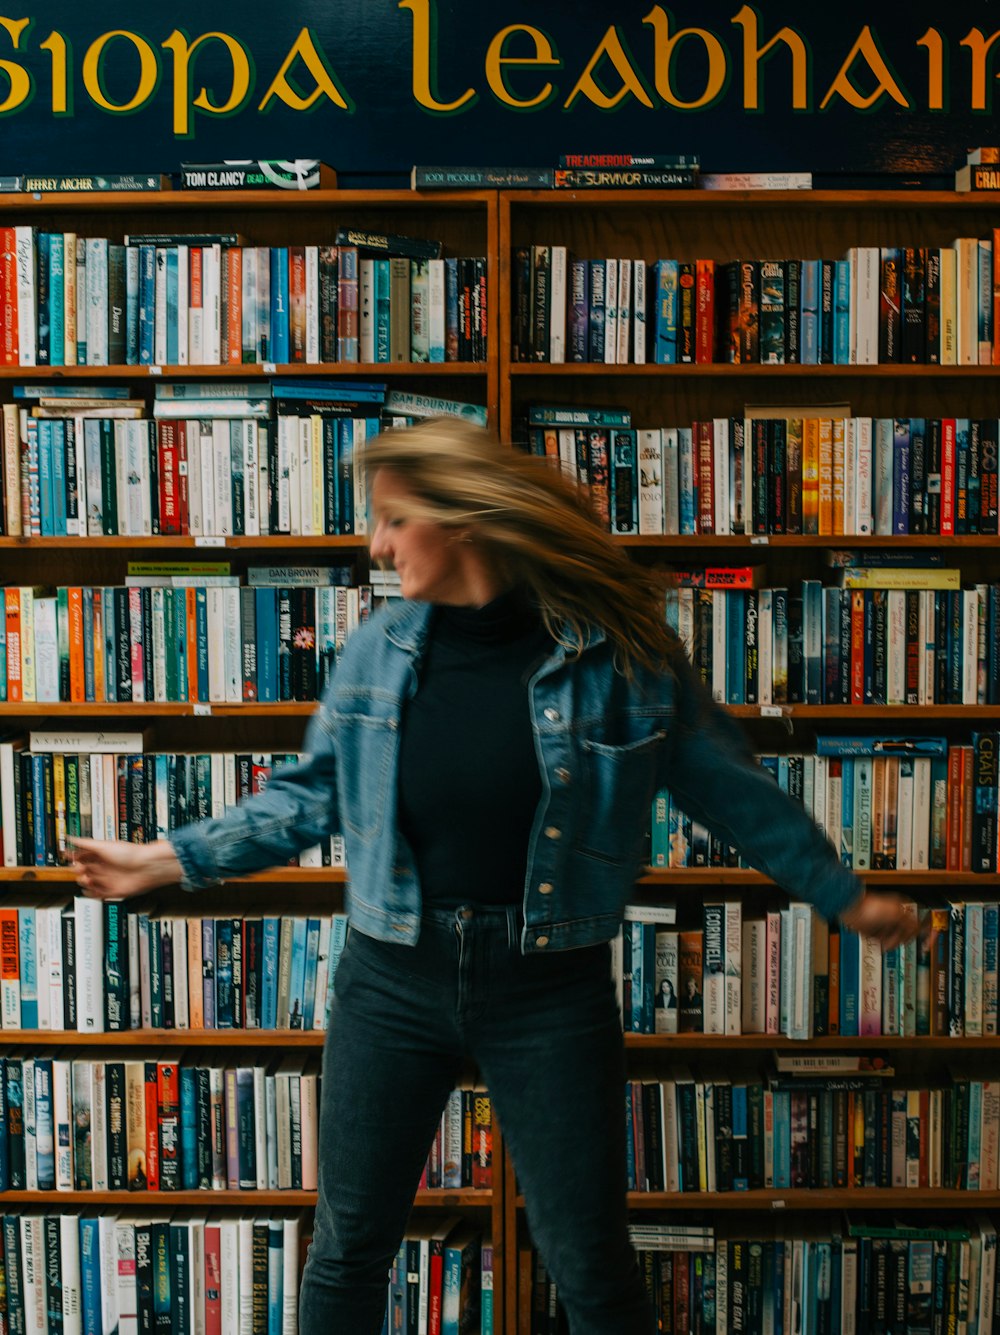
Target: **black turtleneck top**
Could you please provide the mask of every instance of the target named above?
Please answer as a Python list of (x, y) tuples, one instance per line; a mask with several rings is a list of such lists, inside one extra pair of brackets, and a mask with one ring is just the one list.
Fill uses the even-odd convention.
[(439, 606), (434, 610), (416, 695), (405, 704), (402, 722), (398, 795), (400, 828), (413, 851), (425, 905), (446, 909), (468, 903), (489, 904), (520, 903), (523, 898), (529, 836), (542, 788), (529, 713), (528, 680), (553, 647), (538, 614), (519, 591), (508, 591), (482, 608)]

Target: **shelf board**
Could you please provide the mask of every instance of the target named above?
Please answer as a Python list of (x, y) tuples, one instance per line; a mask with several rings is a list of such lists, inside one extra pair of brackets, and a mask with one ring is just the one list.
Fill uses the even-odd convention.
[(737, 548), (750, 551), (767, 551), (771, 548), (804, 548), (822, 551), (832, 549), (884, 549), (888, 550), (972, 548), (997, 548), (998, 535), (964, 535), (915, 534), (898, 536), (878, 535), (805, 535), (801, 534), (745, 535), (692, 534), (684, 535), (649, 535), (615, 534), (615, 544), (628, 547), (673, 548), (708, 550), (718, 548)]
[(196, 212), (208, 209), (233, 212), (276, 210), (280, 212), (319, 209), (403, 209), (431, 203), (443, 211), (464, 211), (493, 204), (497, 191), (414, 191), (402, 189), (369, 190), (343, 189), (292, 190), (276, 189), (254, 191), (192, 190), (77, 192), (36, 192), (4, 195), (3, 206), (6, 213), (18, 213), (50, 209), (58, 211), (138, 212), (175, 210)]
[(638, 1051), (675, 1052), (694, 1050), (701, 1052), (764, 1051), (776, 1050), (810, 1054), (818, 1050), (877, 1052), (917, 1051), (948, 1055), (958, 1052), (996, 1052), (998, 1041), (997, 1036), (968, 1038), (867, 1036), (863, 1037), (837, 1036), (814, 1037), (808, 1040), (794, 1040), (781, 1035), (748, 1034), (744, 1035), (722, 1035), (698, 1033), (671, 1034), (645, 1034), (625, 1033), (625, 1047)]
[(912, 723), (917, 713), (921, 724), (929, 720), (964, 719), (975, 721), (1000, 718), (1000, 705), (923, 705), (861, 706), (784, 704), (773, 706), (747, 705), (727, 705), (725, 711), (736, 717), (752, 719), (781, 717), (820, 720), (850, 719), (857, 721), (872, 719), (892, 719)]
[[(646, 868), (636, 879), (636, 884), (666, 888), (709, 888), (728, 885), (736, 887), (757, 886), (770, 886), (774, 884), (768, 877), (754, 870), (739, 868), (698, 867), (692, 868), (658, 869)], [(927, 888), (936, 887), (973, 887), (986, 888), (1000, 883), (1000, 873), (983, 874), (954, 870), (871, 870), (858, 873), (867, 884), (882, 888), (908, 886)]]
[(118, 716), (139, 717), (197, 716), (240, 717), (310, 716), (316, 709), (318, 701), (304, 702), (247, 703), (241, 704), (214, 703), (210, 705), (171, 702), (123, 703), (104, 702), (25, 702), (0, 704), (0, 717), (57, 717), (61, 718)]
[(512, 378), (649, 378), (656, 377), (685, 380), (693, 378), (752, 380), (779, 378), (804, 378), (809, 380), (902, 379), (998, 377), (999, 365), (880, 364), (872, 365), (757, 364), (701, 363), (667, 364), (545, 363), (510, 362), (509, 371)]
[(266, 1049), (276, 1048), (321, 1049), (325, 1038), (325, 1031), (245, 1029), (190, 1029), (186, 1030), (142, 1029), (119, 1032), (85, 1033), (61, 1030), (4, 1030), (2, 1034), (3, 1044), (18, 1047), (62, 1046), (73, 1047), (141, 1048), (147, 1046), (170, 1048), (203, 1046)]
[[(286, 377), (329, 378), (362, 376), (376, 380), (415, 375), (421, 377), (484, 377), (487, 373), (489, 364), (480, 362), (402, 362), (380, 363), (339, 362), (310, 364), (279, 364), (265, 371), (264, 364), (126, 366), (0, 366), (0, 380), (35, 382), (126, 379), (159, 381), (172, 378), (234, 380), (279, 379)], [(191, 400), (193, 412), (197, 407), (197, 400)]]
[[(178, 1207), (233, 1206), (252, 1208), (313, 1207), (316, 1202), (316, 1192), (300, 1190), (272, 1191), (246, 1190), (148, 1191), (36, 1191), (19, 1190), (3, 1192), (0, 1200), (5, 1204), (24, 1204), (37, 1209), (54, 1205), (133, 1207), (139, 1205), (155, 1209)], [(473, 1206), (488, 1207), (493, 1204), (493, 1190), (420, 1190), (414, 1196), (414, 1204), (419, 1207), (454, 1208)]]
[[(716, 1212), (806, 1211), (857, 1209), (866, 1211), (910, 1209), (944, 1209), (965, 1210), (996, 1208), (1000, 1203), (1000, 1192), (963, 1191), (943, 1189), (798, 1189), (706, 1193), (628, 1192), (628, 1208), (635, 1210), (686, 1210)], [(524, 1207), (524, 1197), (519, 1194), (516, 1199), (517, 1208)]]
[(921, 190), (818, 189), (814, 190), (746, 190), (718, 191), (703, 189), (624, 189), (548, 190), (500, 191), (501, 201), (513, 210), (520, 206), (593, 206), (622, 208), (653, 205), (675, 207), (680, 210), (704, 209), (713, 213), (728, 211), (744, 212), (748, 207), (764, 210), (826, 211), (832, 208), (855, 209), (858, 205), (879, 206), (889, 209), (918, 210), (934, 209), (995, 210), (1000, 207), (1000, 192), (964, 192)]
[(232, 536), (211, 541), (186, 535), (130, 536), (119, 535), (81, 538), (77, 536), (40, 537), (0, 537), (0, 548), (29, 550), (48, 549), (78, 550), (107, 549), (196, 549), (207, 554), (236, 549), (251, 551), (331, 549), (349, 551), (368, 550), (368, 537), (353, 535), (329, 535), (295, 536), (284, 534), (257, 536)]
[[(294, 886), (310, 885), (327, 887), (336, 883), (346, 883), (347, 871), (341, 867), (286, 867), (228, 878), (222, 885), (235, 887), (266, 883)], [(67, 884), (75, 884), (75, 878), (70, 868), (66, 867), (0, 867), (0, 882)]]

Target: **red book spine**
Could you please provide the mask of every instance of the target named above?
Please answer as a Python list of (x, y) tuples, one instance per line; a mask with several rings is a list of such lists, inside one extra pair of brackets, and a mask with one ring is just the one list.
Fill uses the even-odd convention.
[(292, 363), (304, 363), (306, 358), (306, 300), (305, 251), (303, 246), (291, 246), (289, 250), (289, 313), (290, 359)]
[(0, 326), (0, 360), (5, 365), (19, 365), (17, 287), (14, 228), (2, 228), (0, 232)]
[(474, 1106), (472, 1170), (472, 1185), (473, 1189), (488, 1190), (492, 1188), (492, 1126), (491, 1103), (489, 1095), (481, 1091), (476, 1091), (474, 1097)]
[(177, 467), (176, 424), (171, 421), (160, 421), (158, 425), (159, 475), (159, 515), (160, 531), (162, 535), (180, 533), (177, 497), (178, 471)]
[(218, 1224), (207, 1224), (205, 1230), (205, 1325), (204, 1329), (205, 1335), (222, 1335), (221, 1286), (221, 1230)]
[(942, 419), (941, 469), (940, 524), (940, 535), (945, 536), (954, 534), (955, 507), (956, 459), (956, 426), (955, 419)]
[(159, 1141), (160, 1157), (160, 1190), (175, 1191), (180, 1188), (180, 1126), (179, 1075), (177, 1065), (171, 1062), (157, 1062), (157, 1068)]
[(179, 532), (183, 534), (189, 534), (189, 503), (187, 445), (187, 422), (179, 419), (175, 424), (177, 486), (177, 501)]
[(714, 300), (715, 273), (713, 260), (697, 260), (696, 265), (696, 306), (695, 359), (697, 363), (711, 363), (714, 359), (714, 333), (715, 327)]
[(150, 1061), (145, 1063), (145, 1074), (146, 1150), (146, 1166), (147, 1186), (149, 1191), (158, 1191), (160, 1186), (159, 1119), (158, 1088), (157, 1067), (155, 1062)]
[(851, 705), (864, 705), (864, 625), (865, 611), (863, 590), (853, 590), (851, 594)]

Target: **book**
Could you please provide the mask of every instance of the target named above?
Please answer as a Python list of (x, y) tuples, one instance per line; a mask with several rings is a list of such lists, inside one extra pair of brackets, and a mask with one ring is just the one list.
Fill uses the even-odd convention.
[(386, 256), (397, 256), (416, 260), (441, 258), (442, 242), (404, 235), (341, 227), (336, 231), (335, 242), (338, 246), (348, 246)]
[(447, 167), (415, 166), (411, 169), (410, 184), (412, 190), (544, 189), (551, 188), (553, 183), (553, 172), (551, 168), (518, 167)]
[(712, 173), (702, 174), (697, 182), (701, 188), (709, 190), (812, 190), (813, 181), (812, 172), (782, 172), (772, 173), (758, 172), (754, 173)]
[(553, 176), (553, 188), (557, 190), (566, 189), (658, 189), (691, 187), (698, 183), (698, 171), (693, 168), (658, 169), (650, 168), (620, 168), (616, 169), (555, 169)]
[(309, 159), (286, 160), (231, 160), (209, 163), (181, 163), (179, 183), (182, 189), (227, 190), (270, 189), (299, 190), (330, 189), (336, 187), (336, 172), (321, 161)]
[(170, 189), (170, 176), (155, 174), (148, 175), (124, 174), (90, 175), (23, 176), (23, 190), (28, 193), (93, 192), (151, 192)]

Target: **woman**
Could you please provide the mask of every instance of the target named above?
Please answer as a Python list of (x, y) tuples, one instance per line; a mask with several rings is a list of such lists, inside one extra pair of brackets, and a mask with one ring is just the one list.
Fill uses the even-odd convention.
[(737, 727), (714, 706), (663, 623), (663, 589), (653, 574), (630, 562), (594, 521), (585, 497), (547, 464), (504, 449), (475, 427), (444, 419), (379, 437), (366, 453), (373, 508), (372, 559), (395, 566), (404, 598), (352, 635), (306, 737), (308, 760), (271, 778), (265, 792), (220, 819), (192, 825), (149, 847), (78, 841), (75, 866), (83, 889), (96, 895), (132, 895), (175, 881), (192, 888), (274, 864), (339, 829), (347, 842), (351, 931), (338, 970), (323, 1065), (319, 1201), (301, 1298), (302, 1331), (379, 1335), (389, 1269), (440, 1114), (463, 1062), (474, 1061), (491, 1095), (524, 1192), (532, 1234), (558, 1287), (574, 1335), (645, 1335), (655, 1329), (626, 1229), (622, 1032), (609, 967), (609, 948), (634, 880), (654, 790), (665, 785), (692, 816), (741, 849), (751, 862), (829, 916), (892, 945), (910, 930), (898, 899), (868, 896), (813, 824), (754, 762)]

